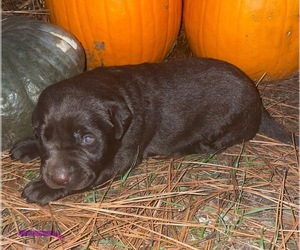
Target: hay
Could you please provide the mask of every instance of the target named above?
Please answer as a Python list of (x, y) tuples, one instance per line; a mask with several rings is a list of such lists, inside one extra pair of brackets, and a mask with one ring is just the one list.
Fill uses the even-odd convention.
[[(295, 147), (281, 144), (258, 135), (250, 142), (232, 147), (216, 155), (193, 155), (180, 158), (164, 159), (155, 158), (147, 160), (133, 170), (125, 180), (117, 180), (107, 187), (67, 197), (44, 207), (27, 203), (19, 197), (25, 184), (38, 174), (39, 160), (24, 164), (10, 159), (7, 151), (2, 153), (2, 240), (1, 244), (3, 249), (160, 249), (299, 249), (299, 174), (298, 151)], [(269, 84), (262, 81), (259, 86), (265, 105), (274, 117), (291, 131), (298, 133), (298, 116), (299, 112), (298, 87), (299, 76), (295, 75), (289, 79)], [(47, 15), (42, 0), (31, 0), (23, 1), (3, 0), (2, 5), (3, 14), (24, 14), (40, 19), (47, 20)], [(184, 33), (182, 30), (176, 47), (168, 59), (174, 59), (192, 56), (187, 46)], [(21, 236), (25, 229), (32, 234), (44, 231), (47, 236)]]

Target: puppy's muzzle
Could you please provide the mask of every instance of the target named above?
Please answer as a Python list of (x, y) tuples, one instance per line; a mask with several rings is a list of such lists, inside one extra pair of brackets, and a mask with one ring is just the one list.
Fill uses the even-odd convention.
[[(69, 157), (63, 156), (59, 154), (55, 154), (54, 153), (55, 157), (51, 157), (42, 164), (42, 174), (43, 178), (46, 183), (50, 188), (55, 189), (65, 188), (71, 190), (81, 190), (91, 185), (91, 184), (96, 178), (95, 174), (84, 162), (78, 163), (81, 161), (76, 160), (76, 157), (71, 157), (71, 159)], [(74, 158), (75, 160), (71, 160)]]
[(47, 177), (47, 179), (49, 179), (56, 185), (61, 187), (66, 186), (70, 183), (71, 178), (72, 174), (71, 176), (65, 169), (66, 168), (56, 167), (53, 172), (52, 174), (46, 173)]

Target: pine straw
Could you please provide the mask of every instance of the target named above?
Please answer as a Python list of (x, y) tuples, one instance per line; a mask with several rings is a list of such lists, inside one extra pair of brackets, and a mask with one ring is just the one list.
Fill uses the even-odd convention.
[[(27, 164), (10, 160), (7, 152), (3, 152), (2, 161), (2, 235), (2, 249), (293, 249), (298, 249), (299, 197), (299, 182), (298, 153), (295, 147), (268, 140), (262, 136), (258, 136), (243, 145), (237, 145), (213, 156), (195, 155), (171, 159), (149, 159), (132, 171), (126, 180), (116, 180), (109, 186), (81, 194), (72, 195), (43, 207), (33, 204), (29, 204), (19, 197), (25, 184), (38, 173), (39, 163), (38, 159)], [(270, 112), (293, 131), (298, 132), (298, 75), (294, 79), (260, 86), (261, 93), (265, 96), (264, 101)], [(30, 230), (45, 230), (59, 233), (65, 238), (62, 240), (56, 237), (42, 236), (31, 237), (18, 235), (19, 230)]]

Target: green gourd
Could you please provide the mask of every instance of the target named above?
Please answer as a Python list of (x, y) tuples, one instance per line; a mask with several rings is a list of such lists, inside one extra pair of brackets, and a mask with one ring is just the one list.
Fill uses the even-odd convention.
[(31, 134), (31, 115), (40, 93), (46, 87), (51, 84), (76, 75), (84, 71), (85, 67), (85, 58), (84, 51), (75, 37), (65, 30), (49, 23), (22, 16), (9, 16), (7, 17), (2, 17), (2, 80), (1, 116), (2, 122), (2, 149), (7, 149), (16, 141), (28, 136)]

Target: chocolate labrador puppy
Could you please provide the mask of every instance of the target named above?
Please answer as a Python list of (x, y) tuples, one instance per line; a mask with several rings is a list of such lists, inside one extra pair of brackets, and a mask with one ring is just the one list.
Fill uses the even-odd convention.
[(15, 145), (11, 152), (12, 157), (24, 162), (39, 156), (41, 160), (41, 170), (39, 178), (30, 182), (25, 188), (22, 194), (28, 201), (43, 205), (68, 195), (90, 189), (105, 182), (129, 169), (133, 164), (137, 165), (146, 157), (158, 155), (165, 156), (215, 152), (238, 143), (252, 139), (258, 131), (266, 135), (285, 143), (291, 143), (290, 135), (274, 121), (262, 105), (258, 92), (253, 83), (241, 70), (230, 64), (219, 60), (195, 58), (154, 64), (145, 64), (133, 66), (100, 67), (50, 86), (42, 92), (32, 118), (35, 135), (35, 139), (26, 140)]

